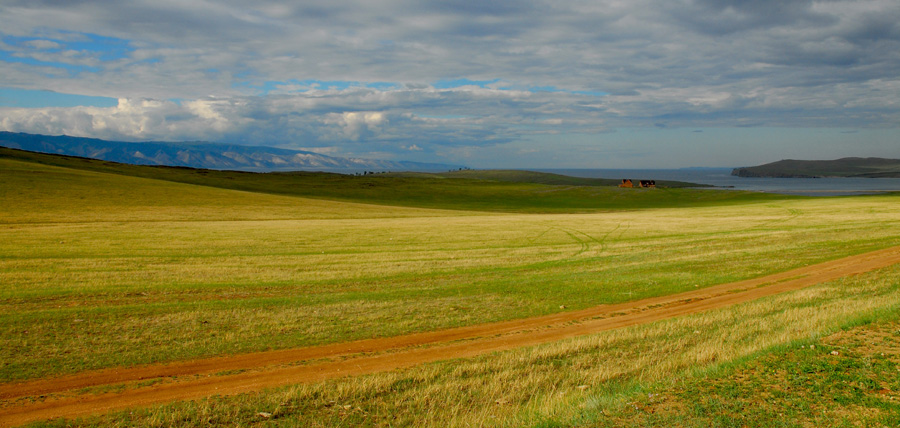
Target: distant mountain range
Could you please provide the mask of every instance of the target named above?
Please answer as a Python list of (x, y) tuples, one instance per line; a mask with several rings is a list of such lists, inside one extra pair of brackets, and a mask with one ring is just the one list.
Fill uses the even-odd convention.
[(835, 160), (783, 160), (758, 166), (737, 168), (732, 171), (732, 175), (743, 177), (810, 178), (831, 177), (889, 178), (900, 178), (900, 160), (896, 159), (849, 157)]
[(458, 165), (334, 157), (311, 152), (256, 146), (249, 146), (196, 142), (171, 143), (163, 142), (125, 142), (66, 136), (51, 136), (0, 131), (0, 146), (37, 152), (83, 157), (129, 164), (177, 166), (208, 169), (254, 171), (279, 171), (302, 170), (343, 172), (382, 171), (445, 171), (465, 167)]

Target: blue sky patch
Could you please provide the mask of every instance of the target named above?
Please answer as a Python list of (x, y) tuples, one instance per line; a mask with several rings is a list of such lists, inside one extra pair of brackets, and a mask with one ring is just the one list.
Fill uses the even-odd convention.
[(466, 86), (477, 86), (482, 88), (486, 88), (490, 85), (500, 82), (501, 80), (499, 79), (476, 81), (464, 78), (460, 79), (446, 80), (440, 80), (434, 83), (432, 86), (437, 89), (451, 89)]
[(609, 95), (610, 94), (606, 92), (594, 91), (570, 91), (571, 93), (581, 95), (600, 97)]
[(61, 93), (43, 90), (33, 90), (9, 88), (0, 88), (0, 106), (5, 107), (31, 108), (54, 107), (70, 107), (81, 106), (104, 107), (113, 107), (118, 105), (118, 100), (114, 98)]
[(448, 120), (461, 119), (465, 119), (473, 116), (464, 115), (446, 114), (441, 115), (429, 114), (415, 114), (415, 116), (420, 118), (437, 119), (444, 119)]
[(559, 88), (555, 86), (534, 86), (526, 88), (529, 92), (542, 92), (565, 93), (574, 94), (578, 95), (595, 96), (604, 96), (608, 95), (608, 93), (596, 91), (575, 91), (564, 89)]
[[(60, 37), (29, 37), (3, 36), (1, 41), (12, 49), (0, 50), (0, 61), (30, 65), (50, 67), (64, 69), (74, 76), (83, 72), (99, 72), (101, 68), (93, 65), (79, 64), (79, 60), (111, 61), (126, 58), (134, 49), (127, 40), (86, 33), (62, 32)], [(77, 52), (77, 55), (62, 56), (63, 53)], [(51, 57), (38, 59), (37, 55)], [(53, 60), (54, 55), (59, 57), (58, 61)], [(66, 61), (71, 58), (75, 61)]]
[(284, 91), (284, 86), (295, 86), (300, 88), (287, 91), (290, 92), (302, 93), (312, 89), (323, 90), (336, 90), (340, 91), (352, 88), (368, 88), (380, 90), (388, 90), (400, 88), (401, 84), (389, 82), (369, 82), (365, 83), (356, 81), (326, 81), (310, 79), (304, 80), (291, 79), (286, 81), (267, 81), (261, 84), (256, 84), (249, 82), (241, 82), (234, 85), (236, 87), (241, 87), (250, 89), (256, 91), (258, 95), (268, 95), (274, 91)]
[[(303, 93), (313, 89), (320, 90), (334, 90), (341, 91), (353, 88), (369, 88), (384, 91), (402, 88), (403, 84), (392, 82), (332, 81), (309, 79), (302, 80), (291, 79), (284, 81), (266, 81), (262, 83), (257, 83), (250, 81), (243, 81), (232, 84), (236, 88), (243, 88), (250, 91), (259, 96), (269, 95), (273, 93)], [(590, 96), (605, 96), (609, 93), (594, 91), (574, 91), (560, 88), (551, 85), (539, 86), (523, 86), (510, 83), (501, 79), (483, 80), (472, 80), (465, 78), (449, 80), (441, 80), (434, 82), (431, 86), (436, 89), (452, 89), (470, 86), (500, 90), (519, 90), (533, 92), (542, 92), (565, 93)], [(218, 69), (206, 69), (210, 73), (217, 73)], [(250, 77), (252, 73), (247, 72), (242, 77)]]
[[(552, 85), (536, 86), (522, 86), (507, 82), (501, 79), (485, 80), (473, 80), (462, 78), (463, 79), (445, 80), (440, 80), (431, 85), (437, 89), (450, 89), (468, 86), (475, 86), (483, 88), (493, 88), (499, 90), (521, 90), (531, 92), (541, 92), (564, 93), (592, 96), (606, 96), (608, 93), (597, 91), (574, 91), (560, 88)], [(505, 84), (497, 85), (497, 83), (506, 82)]]
[(67, 71), (72, 75), (76, 75), (83, 72), (99, 72), (101, 68), (88, 66), (65, 63), (61, 62), (45, 61), (39, 60), (25, 56), (16, 56), (14, 52), (0, 50), (0, 61), (11, 63), (17, 63), (35, 66), (43, 66), (63, 69)]
[(107, 37), (94, 34), (74, 33), (84, 37), (84, 39), (68, 42), (67, 48), (72, 50), (88, 52), (99, 54), (98, 58), (103, 61), (110, 61), (120, 59), (127, 58), (135, 49), (130, 46), (130, 42), (126, 40), (111, 37)]

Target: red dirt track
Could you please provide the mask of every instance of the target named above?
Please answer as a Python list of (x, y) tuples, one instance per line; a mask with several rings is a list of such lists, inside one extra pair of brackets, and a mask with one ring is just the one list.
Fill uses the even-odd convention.
[[(900, 247), (893, 247), (754, 279), (710, 287), (683, 293), (538, 317), (399, 336), (304, 348), (273, 351), (156, 365), (101, 370), (54, 378), (0, 385), (0, 426), (15, 426), (34, 421), (62, 417), (69, 418), (175, 401), (196, 399), (214, 395), (233, 395), (267, 388), (398, 369), (435, 361), (467, 357), (528, 346), (720, 308), (853, 275), (859, 274), (900, 263)], [(78, 389), (124, 384), (148, 380), (163, 380), (151, 386), (127, 388), (119, 392), (96, 394), (77, 394)], [(214, 374), (238, 370), (242, 373), (221, 375)], [(34, 402), (26, 398), (49, 396)]]

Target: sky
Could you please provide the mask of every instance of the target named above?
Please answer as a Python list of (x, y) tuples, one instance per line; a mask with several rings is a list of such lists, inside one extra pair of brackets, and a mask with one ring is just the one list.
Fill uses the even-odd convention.
[(849, 156), (900, 158), (900, 3), (896, 0), (690, 0), (492, 1), (334, 0), (324, 1), (218, 0), (5, 0), (0, 3), (0, 130), (130, 141), (202, 141), (290, 148), (336, 156), (451, 163), (478, 168), (659, 168), (748, 166), (785, 159), (832, 159)]

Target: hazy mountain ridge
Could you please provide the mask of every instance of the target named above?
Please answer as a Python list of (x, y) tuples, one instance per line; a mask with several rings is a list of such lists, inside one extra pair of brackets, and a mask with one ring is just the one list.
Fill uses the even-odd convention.
[(172, 143), (162, 142), (125, 142), (66, 136), (52, 136), (0, 131), (0, 146), (45, 153), (84, 157), (129, 164), (179, 166), (210, 169), (227, 169), (251, 171), (315, 170), (332, 171), (392, 170), (397, 171), (443, 171), (460, 168), (460, 165), (336, 157), (311, 152), (259, 146), (250, 146), (197, 142)]
[(732, 172), (733, 176), (748, 177), (797, 178), (846, 177), (867, 178), (900, 178), (900, 160), (896, 159), (847, 157), (835, 160), (797, 160), (789, 159), (752, 167), (735, 168)]

